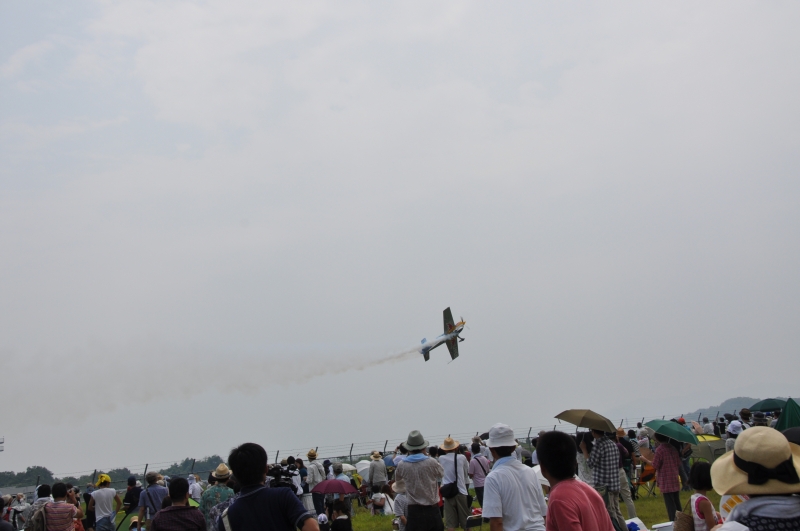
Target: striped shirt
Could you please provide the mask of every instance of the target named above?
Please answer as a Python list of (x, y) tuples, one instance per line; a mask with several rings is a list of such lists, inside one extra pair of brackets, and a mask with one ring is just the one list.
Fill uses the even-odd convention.
[(67, 503), (63, 501), (49, 503), (45, 505), (46, 524), (47, 531), (74, 531), (74, 518), (77, 514), (78, 510), (76, 506)]

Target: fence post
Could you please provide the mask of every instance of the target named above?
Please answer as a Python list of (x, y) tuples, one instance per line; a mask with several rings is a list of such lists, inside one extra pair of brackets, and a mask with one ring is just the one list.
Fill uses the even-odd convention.
[(278, 464), (279, 464), (278, 458), (279, 454), (279, 449), (277, 452), (276, 450), (276, 454), (275, 463)]
[(350, 463), (352, 466), (353, 462), (352, 456), (352, 452), (354, 445), (354, 443), (351, 443), (351, 446), (349, 454), (350, 459)]
[(531, 444), (531, 440), (530, 436), (532, 429), (532, 427), (529, 427), (529, 431), (526, 440), (527, 438), (527, 444), (529, 445)]
[(388, 440), (386, 440), (384, 447), (383, 453), (385, 454), (386, 453), (386, 449), (388, 445)]

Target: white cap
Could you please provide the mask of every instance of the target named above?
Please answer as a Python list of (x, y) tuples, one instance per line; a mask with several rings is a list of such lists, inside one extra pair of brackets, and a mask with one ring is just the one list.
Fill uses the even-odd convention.
[(727, 429), (728, 432), (734, 435), (738, 435), (743, 431), (743, 427), (741, 422), (737, 420), (733, 420), (729, 425)]
[(324, 524), (328, 522), (328, 519), (326, 515), (324, 514), (319, 514), (317, 517), (318, 523), (320, 524)]
[(513, 431), (511, 427), (505, 424), (497, 423), (489, 429), (489, 439), (487, 442), (487, 446), (491, 448), (500, 447), (517, 446)]

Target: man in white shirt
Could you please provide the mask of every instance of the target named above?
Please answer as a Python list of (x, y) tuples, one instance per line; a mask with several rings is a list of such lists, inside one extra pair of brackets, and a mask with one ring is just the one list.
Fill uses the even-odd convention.
[[(445, 528), (449, 531), (453, 531), (457, 526), (466, 529), (466, 520), (468, 516), (467, 497), (467, 480), (469, 473), (469, 464), (465, 456), (459, 453), (460, 443), (448, 436), (439, 448), (443, 454), (439, 458), (439, 462), (444, 470), (444, 475), (442, 481), (442, 491), (443, 495)], [(458, 492), (449, 498), (444, 496), (449, 484), (455, 484)]]
[[(322, 464), (317, 461), (317, 454), (316, 449), (311, 449), (307, 454), (307, 459), (308, 463), (307, 468), (308, 473), (307, 480), (309, 486), (309, 490), (313, 490), (320, 482), (325, 480), (326, 476)], [(326, 495), (312, 492), (312, 498), (315, 510), (317, 515), (324, 514), (325, 510), (324, 500)]]
[(713, 424), (709, 421), (708, 417), (703, 417), (703, 433), (706, 434), (713, 435), (714, 433), (714, 428)]
[(535, 471), (514, 458), (514, 451), (516, 447), (513, 431), (507, 424), (495, 424), (489, 432), (490, 437), (487, 444), (494, 458), (494, 464), (485, 481), (484, 494), (483, 517), (490, 519), (490, 531), (544, 531), (547, 506), (543, 495), (539, 478)]

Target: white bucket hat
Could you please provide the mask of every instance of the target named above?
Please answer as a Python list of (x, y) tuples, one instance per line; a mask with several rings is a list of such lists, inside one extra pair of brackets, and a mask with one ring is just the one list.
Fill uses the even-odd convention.
[(491, 448), (500, 447), (518, 446), (511, 427), (505, 424), (497, 423), (490, 428), (489, 433), (489, 439), (486, 445)]

